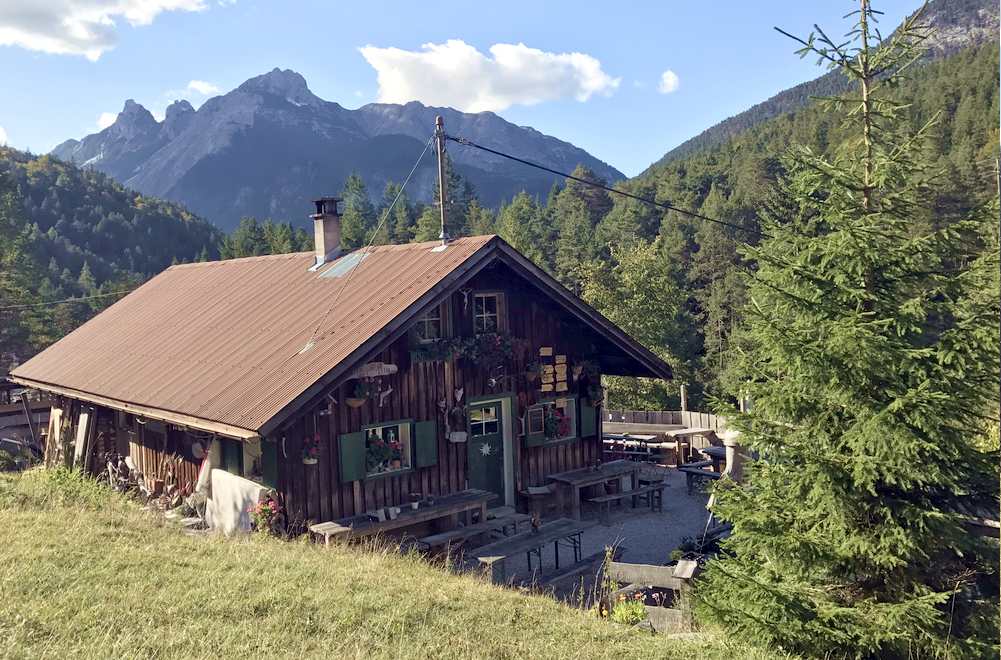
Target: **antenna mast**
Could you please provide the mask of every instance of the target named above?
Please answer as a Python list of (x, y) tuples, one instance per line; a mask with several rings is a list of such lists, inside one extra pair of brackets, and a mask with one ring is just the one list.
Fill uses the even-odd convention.
[(446, 229), (446, 202), (447, 198), (445, 168), (445, 147), (446, 135), (444, 129), (442, 116), (438, 115), (436, 119), (435, 137), (438, 162), (439, 192), (440, 224), (441, 222), (440, 238), (442, 245), (446, 244), (448, 240)]

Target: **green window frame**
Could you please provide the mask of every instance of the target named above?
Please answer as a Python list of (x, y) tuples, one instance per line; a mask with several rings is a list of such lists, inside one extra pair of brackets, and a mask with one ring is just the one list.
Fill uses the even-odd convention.
[[(339, 447), (340, 479), (342, 483), (402, 474), (415, 469), (429, 467), (438, 464), (438, 441), (437, 424), (434, 420), (427, 421), (397, 420), (367, 425), (359, 431), (340, 435), (338, 443)], [(369, 471), (372, 461), (375, 457), (369, 453), (369, 440), (377, 437), (385, 443), (387, 439), (382, 431), (391, 427), (396, 429), (401, 442), (407, 441), (407, 464), (403, 465), (401, 445), (401, 467), (386, 469), (379, 471)], [(391, 454), (383, 459), (380, 455), (380, 464), (391, 459)], [(381, 432), (373, 434), (374, 429)]]
[[(541, 401), (529, 407), (526, 416), (526, 445), (532, 447), (571, 441), (580, 438), (579, 427), (580, 422), (577, 407), (577, 397), (568, 396)], [(546, 422), (549, 414), (548, 410), (559, 411), (568, 416), (568, 430), (562, 434), (557, 431), (556, 435), (552, 437), (546, 435)]]

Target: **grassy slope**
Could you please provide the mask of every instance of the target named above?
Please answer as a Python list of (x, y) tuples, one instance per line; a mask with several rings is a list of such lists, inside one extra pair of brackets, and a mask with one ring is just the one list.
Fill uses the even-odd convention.
[(326, 550), (318, 546), (258, 538), (230, 541), (187, 537), (157, 522), (152, 515), (86, 481), (72, 478), (55, 484), (50, 474), (36, 469), (22, 477), (0, 476), (0, 655), (14, 657), (89, 656), (112, 657), (314, 657), (423, 657), (664, 658), (767, 657), (761, 653), (716, 641), (683, 642), (631, 631), (602, 621), (539, 596), (525, 596), (469, 577), (450, 574), (416, 558), (352, 549)]

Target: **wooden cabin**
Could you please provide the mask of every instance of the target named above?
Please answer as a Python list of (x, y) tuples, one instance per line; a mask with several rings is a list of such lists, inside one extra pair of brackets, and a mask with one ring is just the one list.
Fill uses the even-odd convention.
[(474, 487), (495, 492), (501, 504), (516, 505), (520, 490), (545, 483), (548, 474), (593, 464), (601, 458), (601, 374), (671, 378), (670, 367), (496, 236), (465, 237), (450, 242), (378, 246), (342, 254), (336, 199), (317, 200), (315, 252), (257, 257), (172, 266), (10, 374), (11, 380), (56, 396), (46, 453), (47, 464), (72, 463), (103, 470), (106, 453), (128, 454), (144, 476), (191, 490), (202, 461), (276, 488), (295, 522), (326, 521), (403, 503), (416, 494), (439, 496)]

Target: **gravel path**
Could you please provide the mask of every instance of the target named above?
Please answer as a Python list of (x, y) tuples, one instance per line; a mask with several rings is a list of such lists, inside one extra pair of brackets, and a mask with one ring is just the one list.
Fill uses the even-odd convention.
[[(701, 492), (687, 496), (685, 475), (674, 469), (669, 469), (665, 480), (668, 485), (664, 492), (663, 512), (652, 513), (642, 502), (635, 510), (625, 500), (618, 509), (613, 506), (609, 526), (598, 523), (582, 533), (582, 553), (584, 557), (601, 552), (607, 546), (619, 545), (623, 550), (619, 560), (624, 562), (663, 565), (670, 559), (670, 554), (685, 537), (701, 536), (708, 517), (706, 506), (708, 496)], [(506, 565), (508, 582), (530, 581), (525, 555), (508, 558)], [(543, 550), (543, 577), (555, 571), (553, 547), (549, 543)], [(584, 520), (598, 521), (598, 513), (585, 503)], [(567, 559), (572, 557), (572, 550), (561, 548), (561, 568), (565, 569)]]

